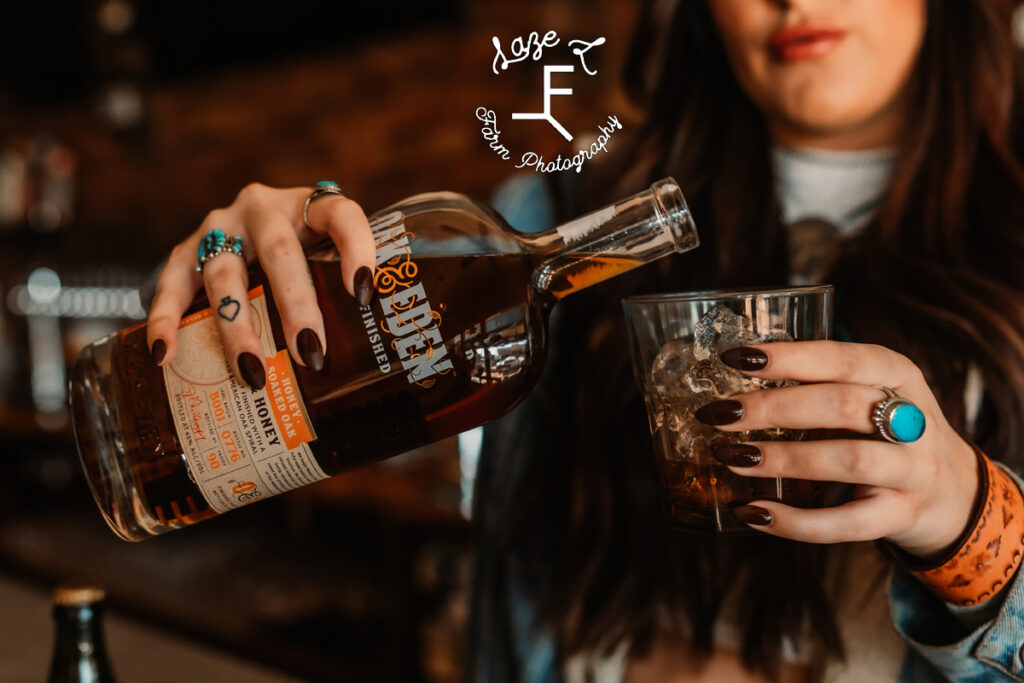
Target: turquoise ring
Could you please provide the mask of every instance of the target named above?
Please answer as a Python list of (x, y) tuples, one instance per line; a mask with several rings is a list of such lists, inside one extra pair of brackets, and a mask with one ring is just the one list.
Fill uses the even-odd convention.
[(344, 196), (337, 182), (327, 180), (321, 180), (316, 183), (311, 192), (307, 197), (304, 204), (302, 213), (304, 225), (312, 231), (314, 229), (309, 225), (308, 214), (309, 207), (312, 202), (328, 194), (335, 195)]
[(909, 443), (917, 441), (925, 431), (926, 421), (923, 412), (911, 401), (897, 395), (895, 391), (887, 387), (881, 387), (887, 397), (875, 405), (871, 418), (883, 438), (892, 443)]
[(210, 229), (201, 239), (197, 251), (197, 262), (195, 266), (195, 271), (201, 274), (206, 263), (223, 253), (229, 253), (242, 256), (243, 240), (241, 236), (227, 237), (221, 228)]

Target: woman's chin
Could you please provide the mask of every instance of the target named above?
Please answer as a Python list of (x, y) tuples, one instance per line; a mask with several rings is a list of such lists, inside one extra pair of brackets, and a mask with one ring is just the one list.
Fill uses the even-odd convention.
[(837, 108), (833, 115), (832, 103), (805, 103), (797, 111), (786, 112), (772, 119), (769, 124), (772, 137), (776, 142), (793, 146), (806, 146), (836, 149), (866, 149), (892, 146), (898, 142), (896, 130), (887, 121), (868, 115), (861, 117), (851, 116), (849, 108)]

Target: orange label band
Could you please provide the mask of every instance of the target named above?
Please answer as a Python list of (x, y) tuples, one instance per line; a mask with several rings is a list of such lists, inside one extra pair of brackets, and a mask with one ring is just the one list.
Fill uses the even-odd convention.
[(272, 404), (275, 421), (286, 446), (290, 450), (298, 448), (303, 444), (313, 441), (303, 403), (295, 382), (287, 350), (280, 350), (277, 354), (266, 358), (267, 383), (265, 389)]
[(994, 596), (1011, 580), (1018, 568), (1024, 555), (1024, 499), (1019, 488), (1010, 476), (978, 451), (978, 455), (983, 460), (986, 475), (979, 484), (987, 487), (980, 516), (962, 546), (951, 559), (938, 567), (911, 573), (943, 599), (958, 606), (970, 606), (982, 603)]

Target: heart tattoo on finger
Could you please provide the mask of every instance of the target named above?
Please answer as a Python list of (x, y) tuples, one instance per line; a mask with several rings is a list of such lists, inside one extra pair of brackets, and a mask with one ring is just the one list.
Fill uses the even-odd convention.
[(220, 317), (230, 322), (236, 318), (240, 311), (240, 302), (226, 295), (221, 301), (217, 311)]

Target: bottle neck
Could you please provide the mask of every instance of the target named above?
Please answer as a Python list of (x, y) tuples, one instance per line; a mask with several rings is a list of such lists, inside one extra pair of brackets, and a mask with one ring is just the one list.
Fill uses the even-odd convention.
[(558, 299), (673, 253), (682, 253), (699, 246), (699, 240), (693, 220), (680, 189), (673, 179), (667, 178), (655, 183), (647, 190), (542, 233), (523, 237), (528, 249), (535, 255), (537, 263), (532, 276), (532, 283), (536, 289)]
[(101, 626), (102, 608), (100, 604), (67, 606), (59, 605), (54, 607), (54, 619), (56, 623), (56, 637), (54, 655), (54, 663), (63, 662), (92, 662), (92, 666), (106, 674), (107, 667), (104, 640)]

